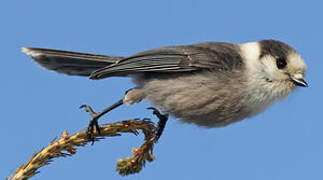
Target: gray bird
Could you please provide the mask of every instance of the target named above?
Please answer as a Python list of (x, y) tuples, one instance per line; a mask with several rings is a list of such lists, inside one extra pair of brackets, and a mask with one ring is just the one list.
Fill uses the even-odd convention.
[(69, 75), (87, 76), (91, 79), (101, 79), (114, 76), (131, 77), (137, 86), (127, 92), (123, 99), (99, 113), (92, 113), (93, 117), (90, 124), (95, 124), (100, 116), (122, 104), (132, 105), (146, 98), (153, 104), (161, 108), (165, 112), (187, 123), (194, 123), (200, 126), (209, 127), (218, 127), (227, 125), (252, 116), (264, 110), (278, 100), (284, 99), (298, 86), (307, 87), (304, 77), (306, 73), (306, 64), (299, 54), (290, 46), (282, 42), (274, 40), (264, 40), (256, 42), (250, 42), (242, 44), (236, 44), (220, 42), (208, 42), (184, 46), (173, 46), (158, 48), (141, 52), (128, 57), (98, 55), (39, 48), (23, 48), (22, 51), (32, 58), (40, 65), (50, 70)]

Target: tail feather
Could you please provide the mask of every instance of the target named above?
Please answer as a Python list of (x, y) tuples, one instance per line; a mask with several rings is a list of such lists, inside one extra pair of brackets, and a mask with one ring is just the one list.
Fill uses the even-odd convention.
[(118, 61), (124, 57), (114, 56), (96, 55), (92, 54), (73, 52), (58, 50), (38, 48), (30, 48), (25, 47), (21, 50), (29, 56), (34, 60), (41, 66), (47, 69), (55, 71), (61, 73), (69, 75), (88, 76), (94, 71), (104, 67), (112, 64)]

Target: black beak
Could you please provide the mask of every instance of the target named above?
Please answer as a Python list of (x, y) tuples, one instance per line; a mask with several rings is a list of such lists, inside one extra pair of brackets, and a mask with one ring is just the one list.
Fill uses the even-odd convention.
[(308, 87), (308, 86), (307, 82), (303, 79), (299, 79), (292, 77), (291, 76), (291, 80), (295, 83), (295, 85), (303, 87)]

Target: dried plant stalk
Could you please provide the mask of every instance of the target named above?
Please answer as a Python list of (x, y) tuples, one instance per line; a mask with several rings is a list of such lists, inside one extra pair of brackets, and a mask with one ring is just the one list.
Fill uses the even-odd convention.
[[(142, 120), (133, 119), (125, 121), (113, 123), (103, 124), (100, 128), (101, 135), (95, 134), (95, 141), (111, 136), (120, 136), (119, 132), (120, 133), (132, 133), (136, 135), (138, 134), (138, 130), (140, 130), (144, 133), (145, 137), (144, 143), (142, 144), (140, 148), (134, 148), (132, 152), (134, 156), (132, 157), (119, 159), (117, 163), (117, 170), (123, 176), (139, 172), (145, 164), (146, 160), (150, 162), (154, 159), (152, 152), (153, 148), (156, 129), (155, 125), (151, 121), (146, 119)], [(54, 158), (70, 156), (76, 154), (76, 147), (80, 146), (84, 146), (88, 143), (93, 141), (88, 139), (85, 130), (82, 130), (74, 135), (68, 136), (67, 131), (64, 132), (59, 140), (53, 139), (48, 146), (49, 147), (44, 148), (35, 154), (29, 159), (27, 163), (19, 167), (16, 171), (11, 177), (7, 178), (7, 180), (25, 180), (39, 173), (38, 169), (43, 166), (48, 165)]]

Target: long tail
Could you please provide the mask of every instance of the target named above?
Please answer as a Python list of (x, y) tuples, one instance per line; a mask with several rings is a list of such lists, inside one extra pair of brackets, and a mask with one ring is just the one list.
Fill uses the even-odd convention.
[(58, 50), (39, 48), (30, 48), (25, 47), (21, 50), (29, 56), (34, 60), (41, 66), (47, 69), (55, 71), (61, 73), (69, 75), (88, 76), (94, 71), (103, 67), (108, 66), (123, 58), (124, 57), (114, 56), (97, 55), (75, 52), (73, 52)]

